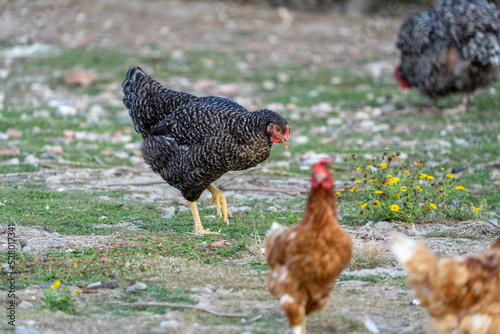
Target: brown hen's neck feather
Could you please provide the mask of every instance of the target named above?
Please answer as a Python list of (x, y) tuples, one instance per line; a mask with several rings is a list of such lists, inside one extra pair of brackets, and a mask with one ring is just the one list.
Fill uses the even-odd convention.
[[(318, 224), (326, 224), (331, 222), (332, 220), (337, 223), (337, 206), (335, 196), (334, 194), (335, 192), (334, 188), (324, 188), (320, 187), (316, 188), (312, 187), (310, 192), (306, 206), (304, 215), (302, 219), (303, 222), (312, 222)], [(316, 219), (314, 218), (333, 218), (331, 219)]]
[(495, 249), (500, 250), (500, 237), (498, 237), (495, 242), (494, 242), (490, 248), (491, 249)]

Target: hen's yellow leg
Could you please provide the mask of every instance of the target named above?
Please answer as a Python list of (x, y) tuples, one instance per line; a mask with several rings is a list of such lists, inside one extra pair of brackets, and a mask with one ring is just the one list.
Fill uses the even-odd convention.
[[(209, 206), (213, 204), (215, 202), (217, 214), (220, 218), (222, 215), (225, 223), (226, 221), (227, 225), (229, 225), (228, 216), (231, 217), (231, 214), (228, 212), (227, 205), (224, 194), (218, 189), (215, 186), (211, 185), (206, 189), (212, 193), (212, 196), (208, 204)], [(221, 211), (221, 204), (222, 206), (222, 214)]]
[(194, 220), (194, 233), (205, 234), (219, 234), (219, 233), (207, 231), (203, 228), (199, 214), (197, 206), (197, 203), (195, 202), (188, 201), (189, 207), (190, 205), (191, 210)]

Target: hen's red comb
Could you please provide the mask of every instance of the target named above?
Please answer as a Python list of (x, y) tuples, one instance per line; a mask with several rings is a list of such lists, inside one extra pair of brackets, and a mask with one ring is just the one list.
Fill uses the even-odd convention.
[(329, 157), (328, 157), (326, 158), (325, 158), (316, 163), (317, 164), (324, 164), (331, 163), (333, 162), (333, 158)]

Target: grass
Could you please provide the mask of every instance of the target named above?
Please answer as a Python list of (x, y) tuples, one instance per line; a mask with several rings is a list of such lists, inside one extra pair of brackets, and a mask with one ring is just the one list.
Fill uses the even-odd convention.
[[(205, 208), (205, 199), (199, 202), (200, 214), (205, 228), (225, 234), (200, 238), (189, 234), (193, 225), (190, 210), (175, 200), (130, 200), (135, 190), (115, 190), (111, 188), (98, 192), (85, 188), (89, 178), (106, 180), (106, 171), (127, 168), (134, 157), (140, 157), (140, 136), (134, 132), (128, 114), (120, 104), (121, 96), (120, 85), (129, 66), (140, 63), (154, 77), (165, 83), (182, 76), (190, 83), (207, 78), (216, 83), (235, 83), (241, 85), (260, 109), (271, 103), (283, 103), (281, 114), (288, 119), (292, 130), (289, 152), (275, 146), (268, 162), (289, 162), (289, 168), (279, 167), (269, 169), (299, 173), (307, 180), (310, 170), (302, 161), (307, 152), (326, 153), (336, 158), (333, 165), (336, 180), (347, 182), (357, 174), (342, 160), (354, 153), (367, 164), (387, 146), (391, 152), (401, 151), (407, 155), (406, 161), (425, 160), (424, 173), (437, 175), (442, 171), (459, 175), (460, 184), (468, 188), (474, 202), (487, 198), (492, 212), (497, 211), (500, 204), (500, 189), (493, 179), (498, 155), (498, 99), (488, 88), (479, 90), (475, 95), (472, 113), (452, 115), (428, 115), (415, 112), (411, 105), (423, 100), (416, 92), (401, 93), (389, 77), (382, 77), (380, 83), (358, 69), (308, 66), (268, 67), (264, 64), (250, 64), (246, 69), (240, 65), (245, 55), (193, 50), (160, 58), (154, 49), (140, 51), (70, 49), (57, 56), (23, 61), (0, 84), (7, 84), (7, 93), (0, 119), (0, 134), (12, 129), (23, 131), (21, 137), (2, 140), (2, 147), (19, 149), (20, 154), (0, 154), (0, 221), (43, 230), (47, 232), (80, 236), (109, 236), (100, 246), (53, 249), (40, 256), (20, 253), (17, 268), (22, 276), (18, 281), (18, 288), (61, 280), (64, 285), (84, 288), (90, 283), (115, 279), (120, 282), (119, 297), (93, 304), (83, 300), (76, 306), (78, 314), (106, 312), (118, 317), (130, 317), (130, 321), (143, 312), (162, 315), (166, 308), (128, 308), (107, 303), (117, 299), (126, 302), (150, 300), (189, 304), (196, 304), (207, 284), (235, 291), (217, 300), (223, 301), (221, 310), (250, 309), (263, 304), (262, 318), (246, 324), (237, 319), (223, 319), (187, 310), (182, 311), (183, 325), (196, 322), (227, 326), (228, 331), (246, 329), (256, 333), (273, 333), (288, 329), (283, 315), (273, 303), (273, 309), (265, 309), (270, 297), (265, 290), (267, 267), (261, 250), (266, 233), (273, 221), (289, 226), (301, 219), (305, 196), (293, 196), (279, 202), (271, 195), (268, 200), (229, 200), (230, 205), (249, 206), (251, 210), (236, 214), (228, 227), (214, 216), (215, 208)], [(355, 243), (350, 270), (367, 269), (392, 265), (393, 259), (379, 243)], [(28, 97), (36, 96), (32, 83), (40, 83), (71, 104), (86, 94), (91, 102), (78, 108), (77, 116), (68, 118), (57, 117), (57, 108), (38, 98), (39, 104), (30, 104)], [(311, 317), (310, 324), (318, 332), (350, 333), (364, 330), (357, 319), (336, 314), (332, 312)], [(63, 73), (73, 67), (97, 69), (99, 78), (89, 88), (64, 86)], [(368, 285), (393, 285), (409, 290), (404, 278), (343, 275), (340, 280), (359, 280)], [(344, 225), (355, 225), (359, 222), (351, 213), (357, 206), (347, 201), (339, 201)], [(147, 290), (127, 295), (124, 289), (135, 282), (154, 278)], [(451, 108), (459, 104), (460, 96), (454, 95), (439, 101), (441, 108)], [(315, 112), (312, 107), (322, 102), (329, 102), (334, 110), (327, 113)], [(162, 218), (164, 205), (181, 209), (170, 219)], [(427, 236), (457, 239), (465, 236), (451, 231)], [(105, 113), (94, 118), (88, 111), (95, 104), (101, 105)], [(41, 160), (38, 165), (23, 164), (25, 157), (32, 154)], [(67, 139), (64, 130), (73, 131), (84, 139)], [(299, 135), (307, 135), (310, 141), (300, 144), (293, 141)], [(231, 244), (226, 247), (212, 246), (212, 242), (222, 240)], [(62, 153), (47, 155), (53, 146), (61, 146)], [(66, 177), (82, 183), (69, 187), (64, 181)], [(55, 188), (50, 178), (55, 175), (63, 179)], [(20, 159), (20, 165), (2, 164), (16, 157)], [(88, 174), (80, 178), (71, 175), (83, 170)], [(262, 84), (271, 80), (274, 86), (268, 90)], [(396, 110), (384, 111), (388, 104), (394, 105)], [(41, 111), (46, 111), (50, 117), (38, 117)], [(121, 142), (115, 138), (131, 137)], [(263, 172), (254, 176), (269, 177)]]

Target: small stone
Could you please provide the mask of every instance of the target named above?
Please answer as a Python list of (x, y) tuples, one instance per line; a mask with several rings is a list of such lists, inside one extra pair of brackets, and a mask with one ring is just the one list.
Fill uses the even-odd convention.
[(373, 238), (377, 240), (385, 240), (385, 236), (379, 233), (373, 233)]
[(47, 177), (45, 181), (47, 185), (61, 184), (61, 180), (60, 176), (54, 175), (55, 176), (51, 176)]
[(137, 282), (135, 284), (131, 286), (126, 289), (126, 292), (130, 294), (137, 290), (140, 291), (146, 290), (147, 289), (147, 285), (145, 283)]
[(57, 145), (53, 146), (48, 146), (46, 149), (47, 152), (51, 152), (57, 155), (59, 155), (63, 153), (63, 149), (60, 145)]
[(75, 107), (67, 105), (59, 105), (57, 108), (55, 115), (58, 117), (69, 118), (76, 117), (77, 115), (77, 110)]
[(115, 152), (114, 155), (116, 158), (121, 159), (125, 159), (129, 158), (129, 154), (125, 152)]
[[(170, 217), (166, 219), (171, 219), (176, 213), (176, 207), (170, 206), (166, 207), (159, 207), (158, 210), (161, 213), (167, 215), (165, 216), (169, 216)], [(166, 218), (161, 217), (164, 219)]]
[(312, 112), (327, 113), (329, 113), (333, 111), (334, 109), (330, 103), (326, 102), (322, 102), (317, 105), (312, 106), (311, 109)]
[(33, 303), (26, 301), (21, 301), (18, 306), (19, 309), (25, 309), (33, 307), (34, 305)]
[(143, 162), (143, 158), (138, 156), (131, 156), (129, 159), (130, 163), (134, 166), (137, 166), (142, 164)]
[(102, 287), (102, 285), (101, 281), (97, 281), (99, 282), (92, 283), (87, 286), (87, 288), (92, 289), (97, 289)]
[(112, 289), (118, 288), (120, 285), (118, 281), (114, 279), (111, 279), (107, 281), (102, 285), (103, 288)]
[(165, 215), (161, 217), (161, 219), (170, 220), (174, 217), (170, 215)]
[(15, 157), (1, 163), (0, 164), (0, 165), (7, 166), (16, 166), (20, 165), (20, 159), (16, 157)]
[(164, 333), (168, 333), (167, 332), (165, 329), (161, 328), (154, 328), (150, 330), (149, 329), (148, 334)]
[(292, 139), (292, 141), (295, 145), (299, 145), (308, 143), (310, 139), (309, 138), (309, 137), (302, 135), (303, 136), (298, 136)]
[(23, 327), (17, 327), (15, 331), (15, 334), (39, 334), (42, 333), (37, 330), (29, 328)]
[(159, 327), (163, 329), (177, 329), (180, 327), (180, 323), (176, 320), (167, 320), (160, 322)]
[(456, 137), (455, 142), (457, 145), (466, 147), (470, 146), (470, 143), (466, 140), (462, 138), (457, 138)]
[(275, 84), (272, 80), (267, 80), (262, 83), (263, 90), (270, 91), (274, 90), (276, 85)]

